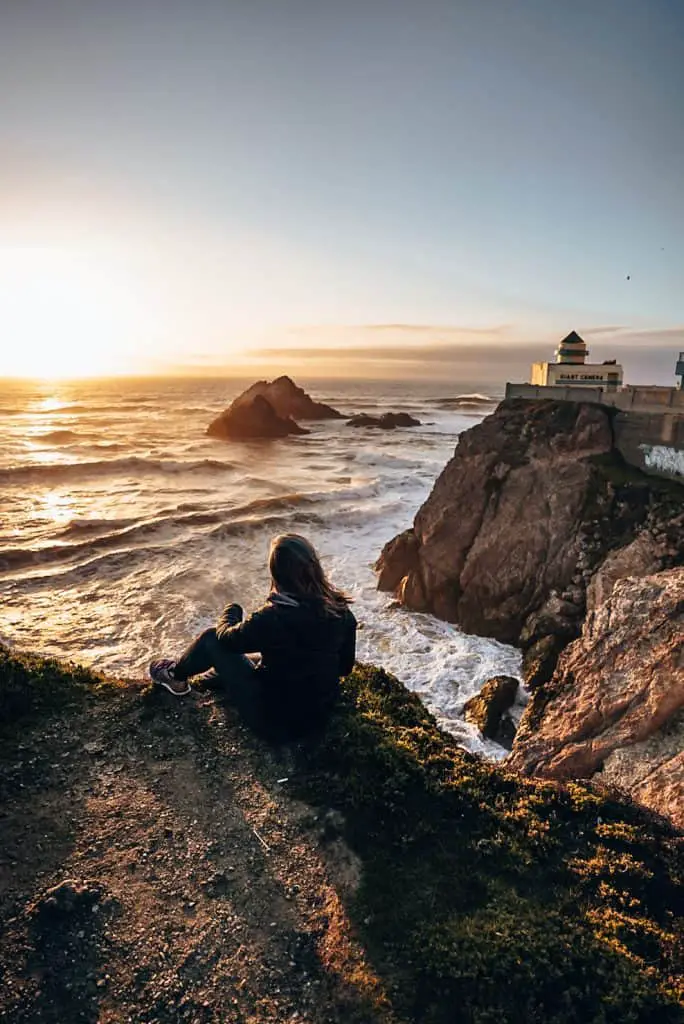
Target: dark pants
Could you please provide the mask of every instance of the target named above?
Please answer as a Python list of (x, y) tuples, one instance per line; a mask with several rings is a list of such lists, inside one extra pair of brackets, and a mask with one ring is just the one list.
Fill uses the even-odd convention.
[(228, 700), (247, 724), (258, 731), (263, 731), (267, 726), (263, 689), (254, 663), (247, 656), (225, 650), (217, 637), (215, 628), (209, 628), (197, 637), (178, 660), (174, 669), (174, 678), (183, 681), (213, 669), (217, 676), (217, 681)]

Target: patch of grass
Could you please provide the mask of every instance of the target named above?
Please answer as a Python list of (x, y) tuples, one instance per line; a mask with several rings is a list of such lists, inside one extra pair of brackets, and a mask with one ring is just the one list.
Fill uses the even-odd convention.
[(54, 659), (13, 651), (0, 644), (0, 736), (4, 733), (15, 734), (17, 725), (26, 725), (46, 719), (82, 704), (87, 697), (103, 689), (112, 689), (115, 684), (81, 666), (60, 662)]
[(647, 813), (576, 784), (564, 787), (524, 780), (464, 752), (439, 729), (420, 701), (391, 676), (370, 666), (358, 666), (345, 683), (342, 705), (321, 740), (306, 752), (299, 795), (312, 802), (339, 809), (346, 818), (346, 839), (364, 863), (363, 883), (348, 910), (380, 974), (397, 978), (396, 1008), (413, 1020), (432, 1024), (508, 1022), (597, 1022), (680, 1021), (684, 991), (681, 982), (682, 935), (677, 933), (677, 917), (681, 912), (684, 875), (678, 838), (667, 825)]
[[(674, 1024), (682, 1019), (682, 919), (684, 915), (684, 873), (681, 840), (667, 824), (637, 807), (578, 784), (563, 786), (523, 779), (458, 749), (453, 737), (441, 732), (419, 699), (388, 674), (371, 666), (358, 666), (345, 682), (340, 706), (322, 737), (301, 749), (302, 762), (288, 784), (296, 796), (323, 808), (336, 807), (345, 818), (345, 837), (364, 865), (360, 888), (344, 897), (353, 927), (400, 1020), (426, 1024), (606, 1024)], [(89, 718), (82, 713), (88, 701), (118, 689), (85, 669), (0, 649), (1, 735), (24, 736), (24, 724), (54, 723), (31, 734), (47, 759), (71, 714), (82, 726)], [(169, 730), (202, 729), (201, 718), (182, 705), (156, 725), (150, 696), (118, 704), (133, 709), (146, 742), (168, 751)], [(29, 766), (33, 777), (41, 766)]]

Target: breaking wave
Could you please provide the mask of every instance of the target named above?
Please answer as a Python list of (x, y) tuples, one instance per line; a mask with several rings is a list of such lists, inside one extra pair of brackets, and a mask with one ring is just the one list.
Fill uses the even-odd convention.
[(50, 483), (73, 481), (86, 478), (106, 476), (139, 476), (153, 474), (176, 474), (191, 473), (222, 474), (232, 472), (237, 468), (234, 463), (210, 459), (188, 462), (177, 460), (153, 459), (134, 456), (128, 458), (59, 464), (41, 464), (16, 466), (0, 470), (0, 484), (11, 485), (15, 483), (39, 483), (43, 481)]
[(68, 523), (57, 535), (57, 542), (33, 548), (22, 547), (0, 548), (0, 572), (17, 571), (35, 566), (75, 560), (81, 557), (90, 558), (109, 549), (131, 550), (149, 539), (151, 535), (165, 534), (166, 540), (177, 542), (179, 531), (186, 531), (184, 543), (193, 536), (187, 531), (197, 531), (203, 527), (213, 527), (209, 534), (217, 537), (233, 535), (255, 527), (274, 525), (293, 512), (302, 521), (321, 521), (321, 514), (298, 511), (307, 506), (312, 507), (341, 499), (352, 501), (375, 497), (376, 489), (372, 484), (364, 487), (321, 492), (301, 493), (297, 492), (279, 496), (259, 498), (244, 503), (222, 508), (199, 507), (188, 511), (175, 510), (146, 519), (87, 520)]
[(32, 437), (31, 440), (45, 442), (51, 442), (59, 444), (64, 443), (68, 443), (74, 440), (80, 440), (82, 436), (71, 430), (64, 429), (62, 430), (56, 430)]

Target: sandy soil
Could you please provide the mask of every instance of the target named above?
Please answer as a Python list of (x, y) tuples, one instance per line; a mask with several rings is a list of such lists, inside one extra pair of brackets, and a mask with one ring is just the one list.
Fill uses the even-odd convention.
[(340, 837), (337, 817), (296, 802), (287, 791), (296, 769), (296, 749), (269, 749), (249, 734), (211, 693), (196, 693), (183, 701), (161, 692), (141, 696), (127, 691), (112, 700), (94, 702), (64, 719), (33, 727), (0, 762), (0, 915), (3, 922), (0, 955), (0, 1020), (14, 1024), (154, 1022), (369, 1022), (397, 1020), (349, 924), (342, 902), (359, 882), (359, 865)]

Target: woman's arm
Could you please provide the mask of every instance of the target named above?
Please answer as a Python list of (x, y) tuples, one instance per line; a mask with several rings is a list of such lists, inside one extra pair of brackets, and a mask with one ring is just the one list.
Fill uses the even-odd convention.
[(345, 615), (345, 631), (342, 645), (340, 653), (340, 676), (346, 676), (351, 672), (354, 666), (356, 658), (356, 637), (357, 623), (353, 614), (348, 610)]
[(217, 622), (216, 633), (218, 639), (225, 650), (237, 653), (256, 653), (262, 651), (265, 639), (269, 632), (269, 621), (271, 617), (272, 611), (269, 607), (256, 611), (245, 620), (237, 623), (231, 611), (232, 606), (228, 606), (224, 611)]

